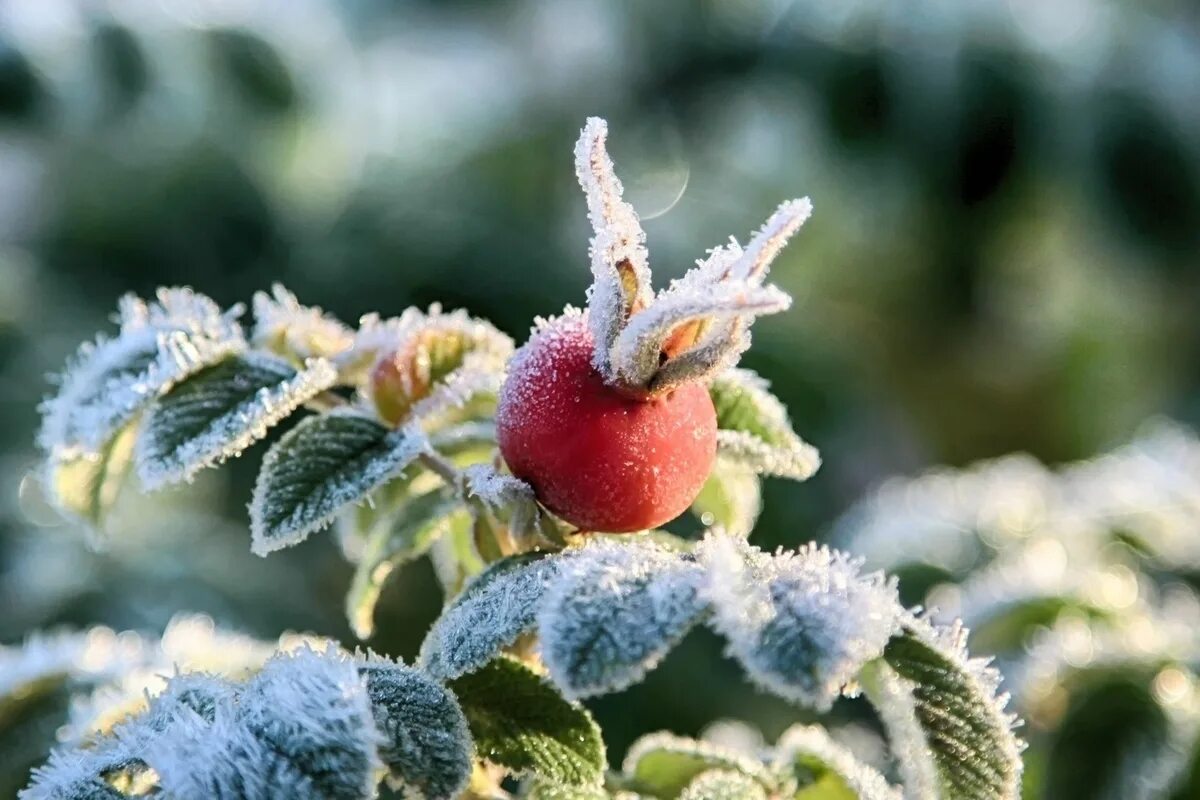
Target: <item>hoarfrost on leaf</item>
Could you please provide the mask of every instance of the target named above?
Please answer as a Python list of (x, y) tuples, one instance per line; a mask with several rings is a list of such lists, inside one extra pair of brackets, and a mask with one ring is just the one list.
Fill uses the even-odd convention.
[(331, 362), (316, 358), (297, 372), (286, 360), (252, 351), (208, 367), (179, 384), (151, 405), (136, 445), (137, 472), (147, 490), (190, 480), (202, 469), (237, 456), (308, 401), (337, 382), (337, 373)]
[(650, 544), (601, 541), (589, 544), (565, 560), (544, 596), (538, 616), (539, 649), (551, 678), (570, 697), (584, 697), (621, 690), (641, 680), (700, 619), (708, 608), (700, 592), (704, 571), (691, 556)]
[(734, 369), (720, 375), (710, 384), (710, 394), (717, 412), (718, 428), (717, 439), (719, 455), (727, 460), (743, 465), (759, 474), (805, 480), (817, 471), (821, 462), (818, 451), (803, 441), (792, 429), (785, 406), (770, 392), (768, 383), (750, 370)]
[(502, 656), (475, 671), (454, 679), (450, 685), (464, 710), (479, 756), (518, 775), (532, 773), (556, 783), (572, 786), (599, 786), (606, 764), (604, 745), (599, 728), (585, 709), (564, 699), (552, 685), (519, 661)]
[(237, 715), (254, 736), (294, 767), (305, 773), (320, 796), (338, 800), (355, 800), (374, 796), (378, 770), (382, 768), (377, 750), (384, 742), (375, 725), (375, 719), (365, 685), (354, 661), (329, 646), (322, 653), (306, 647), (271, 658), (242, 692)]
[(824, 729), (810, 725), (797, 725), (784, 732), (776, 744), (775, 753), (775, 769), (803, 773), (811, 785), (819, 786), (836, 796), (840, 791), (860, 800), (901, 800), (901, 790), (890, 785), (878, 771), (858, 759), (846, 748), (832, 739)]
[(958, 624), (940, 628), (910, 613), (902, 621), (902, 631), (889, 641), (880, 661), (873, 663), (863, 675), (868, 696), (879, 710), (906, 780), (906, 788), (913, 796), (959, 800), (1013, 800), (1020, 796), (1023, 745), (1013, 732), (1018, 720), (1004, 710), (1009, 696), (999, 692), (1000, 674), (984, 659), (970, 657), (965, 646), (967, 631)]
[(764, 786), (772, 786), (775, 778), (758, 760), (738, 751), (703, 740), (696, 740), (661, 732), (643, 736), (631, 745), (623, 762), (622, 772), (634, 790), (658, 797), (675, 798), (694, 778), (711, 770), (731, 771), (751, 777)]
[(461, 794), (470, 776), (473, 764), (474, 751), (465, 716), (452, 693), (423, 672), (382, 658), (369, 657), (359, 662), (359, 671), (365, 678), (376, 726), (383, 739), (379, 749), (380, 756), (388, 771), (388, 783), (395, 789), (407, 789), (428, 800), (451, 800)]
[(775, 694), (821, 711), (827, 709), (843, 690), (852, 685), (864, 664), (880, 655), (898, 625), (899, 608), (896, 584), (879, 574), (861, 575), (859, 562), (825, 547), (807, 545), (792, 553), (766, 554), (739, 538), (719, 534), (707, 536), (698, 553), (709, 573), (704, 592), (714, 611), (712, 626), (729, 640), (729, 653), (740, 661), (754, 681)]
[(158, 290), (156, 302), (148, 303), (129, 294), (120, 301), (120, 334), (114, 338), (100, 337), (82, 346), (59, 379), (59, 392), (41, 405), (43, 420), (37, 441), (50, 456), (61, 458), (95, 453), (148, 403), (177, 382), (199, 370), (245, 349), (245, 342), (237, 318), (242, 310), (238, 306), (224, 314), (213, 301), (188, 289), (163, 289)]
[(296, 296), (279, 283), (274, 283), (270, 294), (261, 291), (254, 294), (252, 305), (255, 322), (250, 338), (253, 345), (292, 359), (301, 365), (311, 358), (330, 358), (348, 350), (354, 344), (354, 332), (339, 320), (318, 308), (301, 305)]
[(262, 556), (302, 541), (311, 533), (328, 524), (341, 509), (368, 496), (373, 490), (402, 472), (429, 446), (422, 432), (412, 429), (391, 430), (354, 408), (346, 408), (305, 419), (278, 441), (266, 454), (255, 487), (250, 507), (252, 550)]
[(768, 795), (763, 786), (745, 774), (728, 770), (709, 770), (699, 775), (689, 783), (679, 795), (679, 800), (768, 800)]
[(534, 626), (537, 610), (551, 580), (558, 570), (563, 557), (534, 552), (508, 557), (494, 563), (470, 581), (445, 609), (429, 631), (421, 647), (419, 665), (434, 676), (444, 680), (454, 678), (482, 667)]

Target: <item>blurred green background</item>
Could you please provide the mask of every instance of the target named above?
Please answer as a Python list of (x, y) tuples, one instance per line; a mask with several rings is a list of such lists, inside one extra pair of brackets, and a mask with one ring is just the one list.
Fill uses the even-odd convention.
[[(743, 239), (784, 198), (811, 195), (817, 211), (774, 268), (774, 279), (798, 299), (791, 313), (759, 322), (746, 364), (770, 379), (802, 435), (823, 450), (823, 470), (807, 485), (769, 484), (755, 542), (767, 547), (822, 538), (831, 519), (887, 474), (1024, 450), (1050, 462), (1087, 456), (1126, 439), (1149, 416), (1200, 421), (1200, 10), (1185, 2), (991, 0), (908, 3), (720, 0), (643, 3), (578, 0), (387, 2), (380, 0), (8, 0), (0, 5), (0, 487), (0, 643), (51, 625), (160, 629), (177, 610), (205, 611), (224, 624), (271, 639), (286, 628), (351, 638), (340, 609), (351, 571), (328, 536), (261, 560), (250, 553), (245, 511), (257, 458), (242, 459), (180, 491), (127, 501), (103, 550), (56, 521), (31, 488), (38, 400), (75, 345), (106, 325), (120, 293), (186, 283), (228, 305), (278, 281), (345, 319), (439, 301), (489, 318), (521, 342), (533, 317), (584, 302), (589, 231), (570, 151), (586, 115), (610, 120), (610, 150), (648, 232), (652, 263), (660, 287), (731, 233)], [(718, 717), (750, 719), (772, 737), (802, 714), (750, 689), (711, 636), (696, 633), (643, 686), (594, 704), (616, 758), (635, 735), (662, 727), (691, 734)], [(410, 658), (441, 601), (427, 563), (416, 564), (386, 589), (374, 648)]]

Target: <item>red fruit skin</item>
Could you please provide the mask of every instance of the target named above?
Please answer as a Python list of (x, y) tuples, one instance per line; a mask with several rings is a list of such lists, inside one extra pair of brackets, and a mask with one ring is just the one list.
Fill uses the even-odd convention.
[(540, 502), (561, 518), (585, 531), (632, 532), (656, 527), (678, 516), (690, 506), (708, 477), (715, 459), (717, 426), (715, 410), (705, 385), (687, 384), (663, 396), (646, 400), (633, 398), (607, 385), (592, 364), (593, 340), (583, 316), (577, 314), (558, 319), (537, 332), (515, 356), (501, 392), (497, 414), (497, 429), (500, 451), (513, 474), (532, 485)]

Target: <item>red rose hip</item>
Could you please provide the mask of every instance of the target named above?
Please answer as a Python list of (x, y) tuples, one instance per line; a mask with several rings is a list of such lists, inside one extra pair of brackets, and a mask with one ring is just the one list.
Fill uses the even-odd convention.
[(656, 527), (678, 516), (690, 506), (710, 474), (716, 451), (716, 415), (706, 385), (689, 382), (659, 396), (640, 398), (606, 384), (592, 362), (595, 343), (584, 316), (575, 313), (552, 322), (535, 333), (514, 359), (500, 396), (497, 423), (500, 451), (514, 475), (532, 485), (540, 502), (563, 519), (584, 531), (629, 532)]

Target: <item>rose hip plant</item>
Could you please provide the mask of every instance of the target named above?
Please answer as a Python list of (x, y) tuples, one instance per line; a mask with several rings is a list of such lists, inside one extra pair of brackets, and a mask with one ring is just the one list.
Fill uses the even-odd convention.
[[(769, 554), (749, 544), (763, 476), (807, 479), (820, 464), (764, 381), (737, 366), (756, 316), (786, 310), (789, 296), (765, 282), (768, 266), (810, 213), (808, 200), (785, 202), (747, 244), (722, 244), (665, 290), (653, 290), (642, 229), (606, 154), (604, 121), (591, 119), (575, 151), (593, 229), (588, 307), (539, 321), (524, 347), (466, 312), (410, 309), (396, 319), (365, 316), (354, 330), (278, 288), (253, 298), (254, 325), (244, 333), (240, 307), (225, 311), (189, 289), (161, 289), (154, 301), (122, 300), (119, 335), (84, 345), (44, 408), (45, 486), (59, 508), (103, 534), (107, 513), (130, 482), (148, 491), (182, 482), (238, 454), (286, 421), (301, 417), (266, 451), (249, 508), (252, 549), (264, 557), (331, 525), (356, 570), (345, 605), (353, 631), (368, 639), (382, 585), (397, 568), (428, 553), (448, 598), (413, 665), (314, 638), (235, 647), (213, 632), (192, 658), (178, 655), (171, 630), (160, 645), (102, 634), (46, 640), (0, 653), (0, 687), (10, 704), (55, 686), (86, 693), (47, 764), (35, 771), (24, 798), (368, 798), (386, 785), (407, 797), (654, 798), (926, 798), (978, 800), (1019, 796), (1022, 749), (995, 670), (967, 654), (960, 625), (941, 626), (899, 603), (896, 583), (845, 554), (815, 545)], [(601, 732), (579, 700), (624, 689), (642, 679), (693, 627), (706, 624), (727, 640), (729, 654), (762, 689), (817, 713), (861, 692), (874, 705), (896, 760), (881, 772), (816, 727), (800, 726), (753, 754), (660, 733), (637, 742), (619, 770), (609, 769)], [(696, 541), (659, 528), (690, 509), (710, 529)]]

